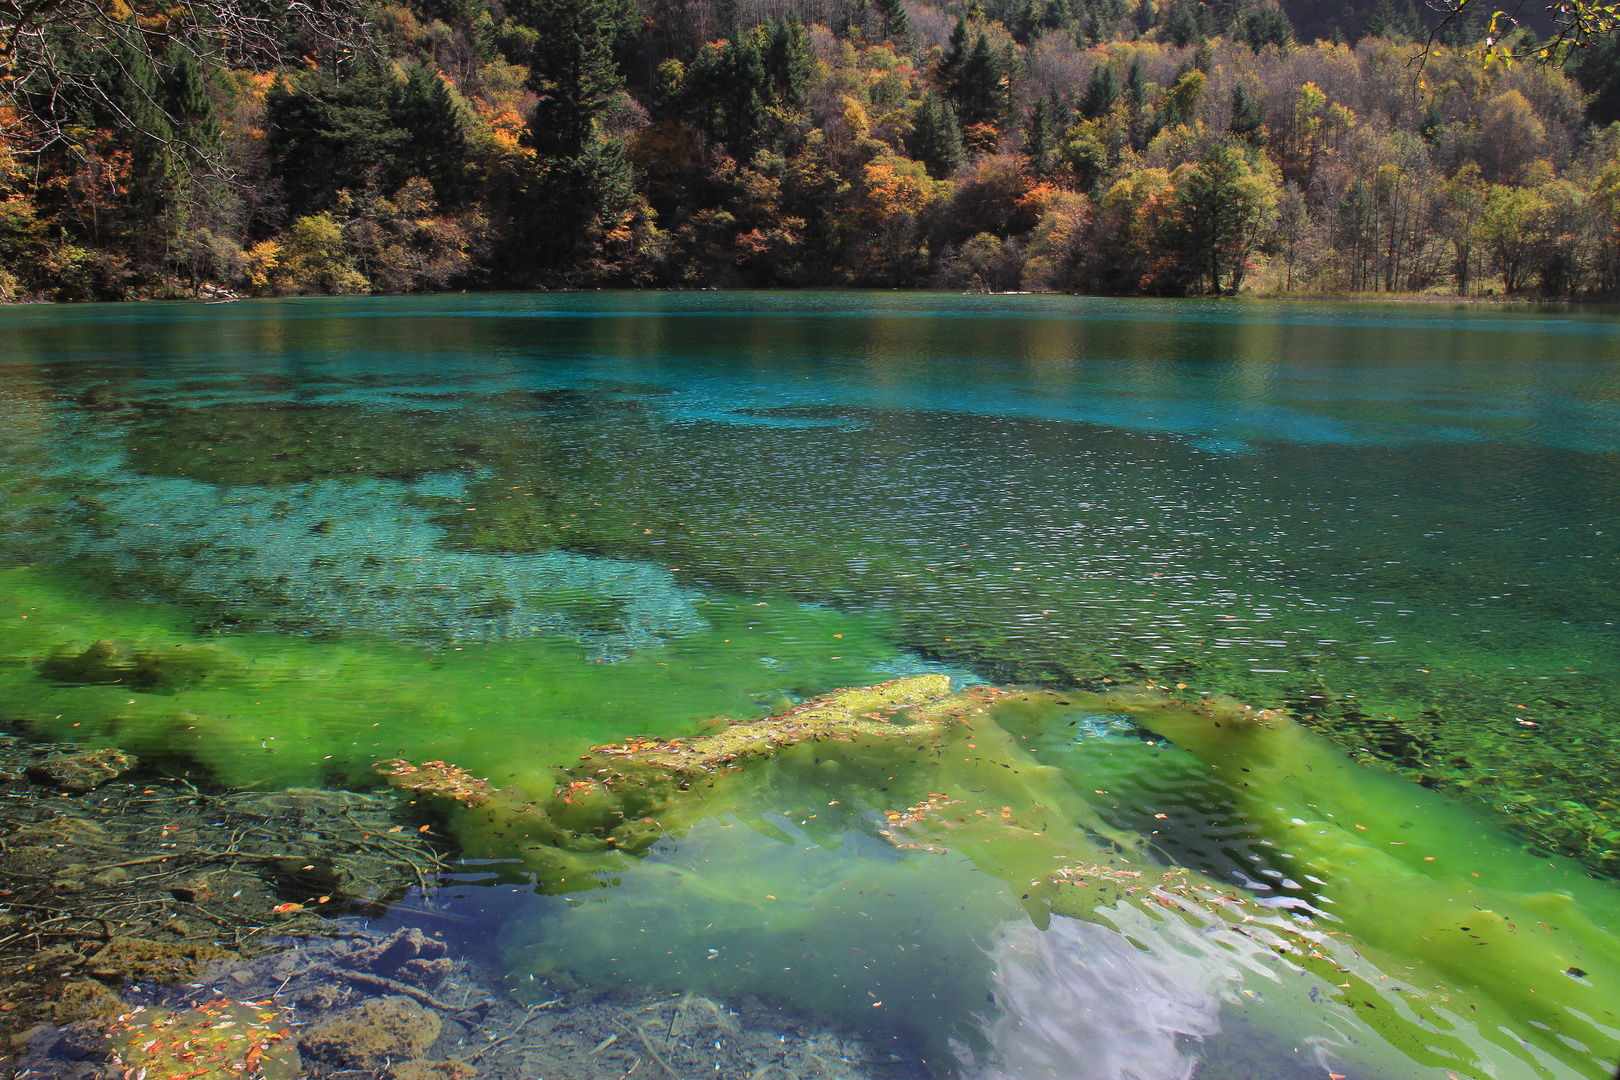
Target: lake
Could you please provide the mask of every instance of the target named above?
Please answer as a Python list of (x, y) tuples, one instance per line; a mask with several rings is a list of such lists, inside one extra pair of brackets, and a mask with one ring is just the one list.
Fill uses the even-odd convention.
[[(945, 1077), (1603, 1077), (1620, 1055), (1620, 640), (1620, 321), (1604, 310), (909, 294), (599, 293), (0, 309), (0, 697), (11, 729), (38, 739), (121, 746), (161, 769), (229, 788), (380, 787), (379, 761), (442, 761), (488, 781), (495, 798), (440, 808), (466, 871), (434, 901), (482, 922), (513, 994), (534, 1002), (583, 987), (649, 987), (763, 1001), (859, 1025)], [(695, 747), (733, 721), (779, 717), (836, 690), (900, 681), (898, 691), (847, 700), (816, 735), (773, 735), (700, 773), (657, 765), (659, 800), (632, 811), (591, 748), (637, 737)]]

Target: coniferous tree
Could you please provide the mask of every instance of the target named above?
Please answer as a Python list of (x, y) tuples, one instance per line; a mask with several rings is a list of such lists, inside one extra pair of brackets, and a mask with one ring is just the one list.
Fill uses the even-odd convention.
[(601, 120), (624, 86), (614, 58), (614, 48), (631, 10), (620, 0), (539, 0), (528, 14), (538, 35), (533, 51), (530, 84), (539, 96), (530, 118), (525, 138), (537, 153), (537, 170), (514, 242), (538, 254), (543, 271), (556, 274), (576, 258), (599, 231), (609, 231), (626, 204), (621, 196), (632, 189), (632, 172), (621, 142), (606, 138), (599, 128)]
[(808, 33), (796, 14), (773, 25), (763, 56), (764, 66), (771, 82), (776, 103), (785, 108), (796, 110), (805, 107), (806, 93), (815, 69), (815, 61), (811, 49)]
[(1275, 213), (1277, 189), (1270, 179), (1255, 172), (1238, 148), (1219, 145), (1211, 148), (1177, 188), (1171, 214), (1164, 222), (1160, 243), (1181, 256), (1183, 270), (1195, 279), (1203, 278), (1217, 296), (1224, 290), (1235, 292), (1241, 287), (1246, 263), (1267, 223)]
[(306, 73), (293, 84), (278, 76), (266, 93), (265, 109), (272, 178), (279, 181), (285, 197), (287, 214), (293, 219), (331, 209), (339, 190), (359, 191), (383, 174), (393, 175), (400, 148), (409, 136), (393, 122), (397, 91), (393, 74), (366, 65), (339, 82), (330, 72), (318, 70)]
[(981, 31), (956, 70), (954, 80), (947, 85), (946, 92), (956, 109), (959, 125), (966, 127), (981, 123), (996, 123), (1003, 113), (1004, 105), (1002, 90), (1002, 64), (991, 48), (987, 34)]
[(466, 122), (445, 81), (424, 64), (411, 69), (400, 89), (394, 111), (395, 122), (404, 134), (398, 156), (399, 171), (422, 177), (430, 183), (439, 204), (450, 205), (460, 201), (467, 152)]
[(1042, 98), (1036, 101), (1025, 128), (1024, 137), (1024, 152), (1032, 172), (1041, 177), (1049, 177), (1054, 170), (1056, 158), (1056, 145), (1052, 130), (1050, 111), (1047, 100)]
[(1251, 141), (1255, 140), (1261, 135), (1263, 127), (1263, 113), (1259, 100), (1239, 82), (1233, 89), (1231, 100), (1231, 119), (1229, 123), (1229, 129), (1232, 134), (1242, 139)]
[(899, 52), (908, 53), (915, 47), (915, 40), (908, 15), (901, 0), (872, 0), (880, 18), (880, 33), (882, 38), (890, 41)]
[(215, 145), (221, 133), (221, 127), (203, 68), (188, 50), (175, 50), (177, 56), (166, 72), (163, 81), (163, 108), (171, 125), (193, 151), (205, 153)]
[(963, 144), (959, 125), (952, 109), (934, 93), (930, 93), (923, 99), (914, 119), (910, 146), (912, 158), (922, 162), (934, 179), (943, 179), (955, 172), (963, 160)]
[(1207, 36), (1210, 28), (1207, 10), (1195, 0), (1172, 0), (1165, 18), (1164, 31), (1169, 41), (1178, 47), (1184, 47)]
[(761, 52), (752, 35), (735, 29), (724, 51), (725, 62), (719, 73), (721, 80), (720, 92), (724, 102), (725, 124), (723, 138), (735, 158), (741, 161), (749, 161), (765, 133), (768, 103), (771, 95), (771, 81), (767, 73)]
[(1241, 16), (1236, 27), (1236, 38), (1248, 45), (1256, 55), (1270, 44), (1284, 50), (1293, 45), (1295, 40), (1294, 28), (1287, 15), (1280, 8), (1256, 7), (1248, 10)]
[(1587, 107), (1588, 120), (1597, 125), (1605, 125), (1620, 121), (1620, 35), (1595, 42), (1579, 53), (1572, 66), (1575, 77), (1585, 91), (1592, 96)]
[(1112, 64), (1100, 63), (1093, 68), (1084, 93), (1079, 104), (1079, 109), (1082, 115), (1089, 119), (1094, 119), (1108, 112), (1120, 96), (1118, 72)]
[(1380, 0), (1367, 22), (1366, 29), (1367, 36), (1416, 40), (1425, 33), (1413, 0), (1398, 4), (1393, 0)]
[(968, 27), (966, 17), (959, 15), (948, 41), (947, 47), (942, 56), (936, 71), (936, 79), (948, 97), (954, 98), (954, 91), (967, 58), (968, 48)]
[(1124, 91), (1131, 104), (1132, 110), (1140, 110), (1146, 103), (1146, 89), (1145, 80), (1139, 60), (1133, 60), (1125, 81)]
[(543, 158), (574, 159), (586, 151), (595, 136), (595, 123), (624, 86), (612, 53), (628, 14), (623, 0), (540, 0), (529, 14), (538, 36), (532, 55), (531, 85), (539, 97), (529, 123), (530, 143)]

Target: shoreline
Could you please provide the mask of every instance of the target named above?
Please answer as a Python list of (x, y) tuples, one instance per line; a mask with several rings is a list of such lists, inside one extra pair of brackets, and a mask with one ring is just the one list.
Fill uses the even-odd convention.
[(56, 300), (40, 298), (0, 298), (0, 308), (68, 308), (109, 305), (198, 304), (217, 306), (268, 300), (377, 300), (455, 296), (631, 294), (709, 294), (783, 295), (838, 293), (869, 294), (874, 296), (902, 294), (974, 297), (978, 298), (1016, 296), (1100, 300), (1136, 300), (1166, 302), (1251, 301), (1353, 304), (1405, 304), (1542, 309), (1609, 309), (1620, 315), (1620, 296), (1568, 299), (1555, 299), (1523, 295), (1470, 295), (1411, 293), (1335, 293), (1245, 292), (1238, 294), (1205, 294), (1180, 296), (1141, 294), (1079, 293), (1039, 290), (969, 291), (924, 288), (869, 288), (829, 285), (780, 288), (659, 287), (655, 288), (603, 287), (508, 289), (455, 289), (427, 292), (389, 292), (244, 295), (224, 301), (202, 293), (192, 296), (136, 296), (112, 300)]

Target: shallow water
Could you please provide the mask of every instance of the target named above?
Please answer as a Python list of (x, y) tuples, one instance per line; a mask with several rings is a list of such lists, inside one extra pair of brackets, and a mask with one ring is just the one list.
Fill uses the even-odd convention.
[[(1083, 692), (1141, 685), (1291, 710), (1304, 726), (1288, 757), (1352, 770), (1319, 804), (1279, 773), (1257, 795), (1234, 762), (1134, 699), (995, 712), (1001, 757), (947, 777), (910, 760), (780, 762), (737, 778), (640, 856), (565, 871), (519, 844), (509, 821), (460, 823), (476, 881), (461, 901), (502, 926), (512, 984), (524, 993), (582, 981), (761, 996), (891, 1029), (923, 1049), (942, 1076), (1098, 1075), (1197, 1076), (1601, 1076), (1620, 1039), (1620, 987), (1604, 980), (1615, 944), (1620, 858), (1616, 537), (1620, 532), (1620, 322), (1598, 311), (889, 295), (609, 294), (12, 309), (0, 312), (0, 688), (10, 722), (37, 736), (112, 743), (231, 785), (372, 784), (381, 758), (443, 759), (534, 799), (588, 746), (633, 735), (691, 735), (710, 717), (753, 718), (836, 688), (919, 674)], [(1104, 917), (1023, 895), (1036, 870), (1106, 855), (1143, 867), (1179, 866), (1288, 919), (1328, 927), (1328, 905), (1355, 907), (1343, 931), (1382, 965), (1346, 990), (1208, 928), (1193, 937), (1128, 905)], [(1429, 947), (1453, 878), (1484, 906), (1582, 924), (1579, 963), (1557, 950), (1488, 962)], [(955, 835), (905, 850), (881, 828), (939, 793), (998, 825), (1062, 804), (1067, 828)], [(1361, 989), (1421, 970), (1457, 1010), (1386, 1021), (1399, 999), (1350, 1001)], [(1296, 829), (1348, 812), (1384, 845), (1379, 861)], [(1558, 996), (1563, 979), (1588, 996), (1538, 1020), (1504, 986)], [(132, 651), (110, 667), (79, 656), (105, 638)], [(1046, 778), (995, 795), (985, 773)]]

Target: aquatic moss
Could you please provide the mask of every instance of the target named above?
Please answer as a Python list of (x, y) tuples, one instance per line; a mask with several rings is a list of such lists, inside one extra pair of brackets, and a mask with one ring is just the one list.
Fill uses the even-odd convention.
[(156, 476), (179, 477), (223, 485), (279, 485), (362, 476), (413, 479), (432, 472), (466, 466), (480, 458), (482, 447), (451, 419), (438, 414), (372, 411), (341, 404), (267, 401), (178, 407), (147, 405), (128, 438), (129, 462), (136, 471)]
[(147, 691), (160, 690), (172, 691), (193, 686), (214, 672), (241, 669), (242, 660), (217, 647), (175, 644), (162, 648), (133, 648), (122, 642), (102, 639), (80, 650), (73, 644), (58, 645), (40, 665), (40, 673), (49, 679), (68, 684), (120, 684)]
[[(1285, 971), (1311, 973), (1322, 998), (1410, 1060), (1476, 1077), (1523, 1067), (1519, 1038), (1581, 1071), (1610, 1054), (1620, 972), (1612, 887), (1527, 857), (1506, 837), (1437, 796), (1350, 761), (1280, 712), (1248, 709), (1230, 700), (1181, 701), (1144, 686), (1103, 695), (987, 692), (952, 696), (941, 682), (901, 682), (810, 703), (800, 711), (679, 742), (645, 740), (601, 748), (564, 773), (548, 799), (515, 794), (455, 815), (460, 834), (478, 849), (515, 859), (540, 875), (541, 890), (577, 894), (641, 877), (636, 854), (656, 855), (664, 841), (706, 832), (729, 816), (794, 848), (789, 823), (825, 845), (868, 836), (911, 858), (960, 854), (1002, 887), (1039, 924), (1055, 912), (1196, 948), (1210, 960), (1247, 956), (1238, 966), (1266, 979)], [(1152, 838), (1114, 829), (1098, 811), (1115, 797), (1107, 788), (1083, 798), (1063, 764), (1041, 764), (1027, 734), (1035, 717), (1050, 727), (1080, 709), (1128, 716), (1171, 739), (1228, 782), (1243, 811), (1262, 824), (1303, 886), (1292, 910), (1257, 901), (1253, 892), (1154, 859)], [(784, 889), (794, 905), (832, 903), (837, 885), (740, 884), (753, 870), (715, 866), (702, 894), (743, 891), (731, 919), (764, 919), (774, 934), (794, 934), (775, 914)], [(1277, 1031), (1319, 1012), (1317, 996), (1276, 1003)], [(765, 971), (737, 972), (727, 986), (803, 994)], [(1129, 736), (1110, 745), (1143, 768), (1164, 755), (1152, 742)], [(682, 972), (696, 965), (684, 940), (663, 936)], [(618, 959), (596, 974), (623, 973), (624, 940), (607, 934)], [(692, 940), (717, 940), (698, 924), (680, 930)], [(882, 888), (910, 888), (903, 873)]]

